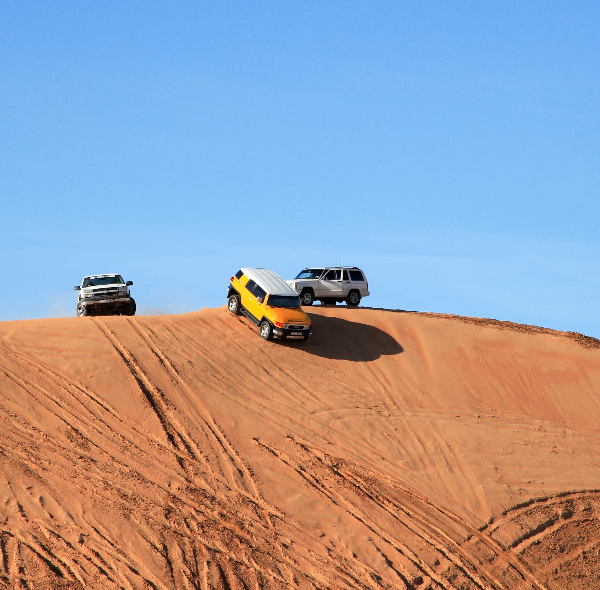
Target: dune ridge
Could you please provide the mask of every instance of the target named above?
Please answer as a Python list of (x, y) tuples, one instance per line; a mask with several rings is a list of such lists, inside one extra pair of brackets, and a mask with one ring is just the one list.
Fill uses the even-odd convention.
[(263, 342), (249, 323), (221, 308), (174, 316), (76, 318), (3, 322), (0, 331), (0, 588), (208, 589), (277, 588), (539, 589), (600, 588), (600, 479), (599, 475), (600, 357), (597, 340), (580, 335), (476, 318), (382, 310), (314, 307), (311, 311), (315, 336), (307, 342)]

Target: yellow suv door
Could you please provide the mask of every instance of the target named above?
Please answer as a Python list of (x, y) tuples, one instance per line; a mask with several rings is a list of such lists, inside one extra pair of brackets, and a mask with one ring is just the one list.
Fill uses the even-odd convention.
[[(265, 294), (264, 290), (251, 279), (245, 285), (244, 293), (242, 293), (242, 306), (258, 321), (260, 321), (263, 315), (263, 307)], [(262, 302), (258, 299), (262, 299)]]

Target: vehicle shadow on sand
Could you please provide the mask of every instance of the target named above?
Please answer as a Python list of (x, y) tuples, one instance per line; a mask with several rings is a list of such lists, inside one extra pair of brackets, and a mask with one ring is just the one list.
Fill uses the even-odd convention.
[[(346, 360), (358, 362), (373, 361), (385, 355), (395, 355), (403, 352), (403, 348), (392, 336), (380, 329), (373, 326), (338, 318), (309, 313), (313, 326), (313, 333), (309, 340), (301, 343), (302, 351), (317, 356), (337, 360)], [(282, 344), (296, 347), (298, 343), (290, 341)]]

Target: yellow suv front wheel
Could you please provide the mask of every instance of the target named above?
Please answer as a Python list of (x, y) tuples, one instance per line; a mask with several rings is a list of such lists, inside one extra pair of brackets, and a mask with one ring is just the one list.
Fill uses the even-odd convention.
[(273, 335), (273, 332), (271, 324), (267, 320), (263, 320), (260, 325), (260, 337), (266, 340), (271, 340)]

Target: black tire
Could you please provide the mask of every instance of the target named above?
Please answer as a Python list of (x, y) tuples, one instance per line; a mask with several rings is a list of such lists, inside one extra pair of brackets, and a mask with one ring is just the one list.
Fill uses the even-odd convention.
[(310, 289), (304, 289), (301, 293), (300, 297), (301, 301), (302, 306), (312, 306), (314, 302), (314, 292)]
[(273, 336), (273, 332), (271, 324), (266, 320), (263, 320), (260, 325), (259, 330), (260, 336), (265, 340), (271, 340)]
[(241, 311), (240, 310), (240, 303), (238, 295), (233, 294), (235, 295), (231, 295), (228, 299), (228, 309), (232, 314), (236, 315), (240, 315)]
[(351, 290), (353, 291), (350, 291), (346, 299), (347, 304), (352, 307), (357, 306), (360, 304), (361, 298), (359, 291), (355, 290)]
[(136, 303), (134, 299), (132, 298), (130, 298), (130, 303), (129, 310), (127, 315), (132, 316), (134, 316), (136, 312)]
[(303, 340), (305, 340), (305, 341), (309, 339), (309, 334), (305, 334), (304, 336), (303, 334)]
[(76, 312), (78, 317), (89, 316), (90, 314), (88, 310), (87, 306), (82, 305), (82, 303), (78, 301), (77, 310)]

